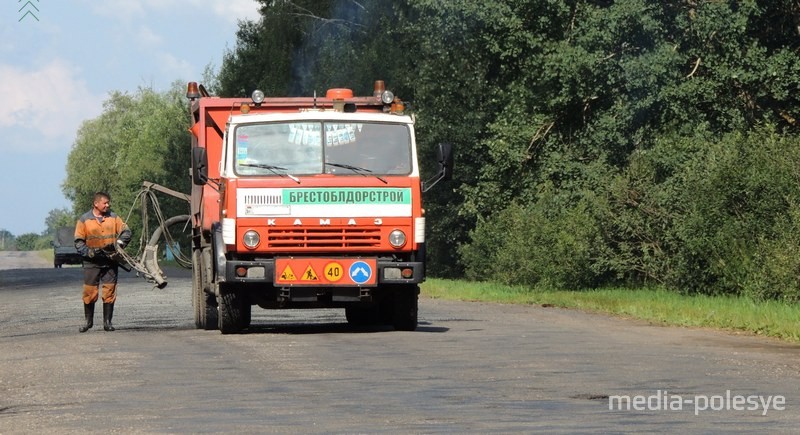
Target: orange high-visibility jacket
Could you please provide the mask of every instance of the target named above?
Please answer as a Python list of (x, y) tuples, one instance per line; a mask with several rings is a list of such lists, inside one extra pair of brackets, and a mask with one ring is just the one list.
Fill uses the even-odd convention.
[(119, 239), (126, 244), (131, 240), (131, 231), (122, 219), (113, 212), (109, 212), (98, 218), (91, 210), (80, 217), (76, 225), (75, 234), (75, 246), (78, 251), (84, 257), (84, 261), (95, 262), (87, 257), (90, 249), (100, 249), (114, 243)]

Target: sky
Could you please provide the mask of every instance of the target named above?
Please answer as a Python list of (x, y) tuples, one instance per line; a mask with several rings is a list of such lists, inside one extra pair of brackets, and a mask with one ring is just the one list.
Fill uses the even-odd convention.
[[(208, 65), (218, 69), (226, 49), (234, 49), (239, 20), (257, 20), (259, 4), (254, 0), (2, 0), (0, 6), (0, 230), (6, 230), (16, 236), (27, 233), (41, 233), (46, 229), (45, 220), (52, 209), (71, 208), (71, 204), (63, 195), (61, 186), (66, 177), (66, 161), (82, 122), (99, 116), (111, 91), (134, 92), (140, 87), (151, 87), (158, 91), (166, 91), (173, 82), (201, 81), (203, 72)], [(130, 205), (116, 204), (118, 209), (128, 209)]]

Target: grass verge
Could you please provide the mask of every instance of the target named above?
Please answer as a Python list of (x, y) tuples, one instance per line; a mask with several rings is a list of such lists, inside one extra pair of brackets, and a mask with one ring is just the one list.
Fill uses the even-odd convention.
[(52, 248), (41, 250), (36, 251), (37, 256), (46, 260), (50, 263), (52, 264), (54, 261), (54, 252)]
[(557, 291), (533, 289), (521, 286), (509, 286), (486, 282), (471, 282), (458, 280), (428, 279), (422, 286), (422, 293), (427, 297), (454, 300), (496, 302), (500, 303), (548, 305), (630, 317), (664, 325), (713, 328), (748, 332), (794, 342), (800, 342), (800, 306), (776, 301), (755, 301), (749, 298), (721, 296), (688, 296), (660, 289), (628, 289), (614, 288), (580, 291)]

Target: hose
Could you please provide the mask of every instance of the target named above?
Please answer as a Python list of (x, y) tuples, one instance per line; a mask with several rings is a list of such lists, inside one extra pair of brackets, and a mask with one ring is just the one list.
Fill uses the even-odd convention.
[[(182, 194), (152, 183), (145, 182), (134, 202), (128, 215), (128, 219), (137, 201), (141, 200), (142, 226), (142, 234), (140, 238), (140, 250), (134, 255), (128, 254), (119, 246), (115, 244), (116, 253), (130, 268), (135, 269), (149, 281), (154, 282), (157, 288), (162, 289), (167, 285), (166, 276), (158, 264), (158, 244), (163, 235), (167, 247), (176, 245), (168, 227), (181, 222), (186, 222), (184, 229), (191, 224), (191, 215), (177, 215), (165, 220), (154, 189), (176, 196)], [(158, 226), (145, 244), (145, 238), (148, 233), (148, 202), (152, 205)], [(185, 268), (192, 268), (191, 259), (186, 258), (179, 250), (172, 250), (176, 263)], [(188, 196), (184, 194), (183, 198), (188, 200)], [(119, 262), (122, 267), (123, 262)]]

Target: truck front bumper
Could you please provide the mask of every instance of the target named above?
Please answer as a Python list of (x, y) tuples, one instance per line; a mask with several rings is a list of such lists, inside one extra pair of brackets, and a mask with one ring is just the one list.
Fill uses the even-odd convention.
[[(224, 270), (224, 281), (229, 282), (261, 284), (268, 284), (272, 285), (275, 281), (275, 259), (253, 260), (226, 260), (223, 267), (219, 268)], [(400, 262), (377, 260), (377, 285), (402, 284), (415, 284), (423, 282), (425, 278), (424, 262)]]

